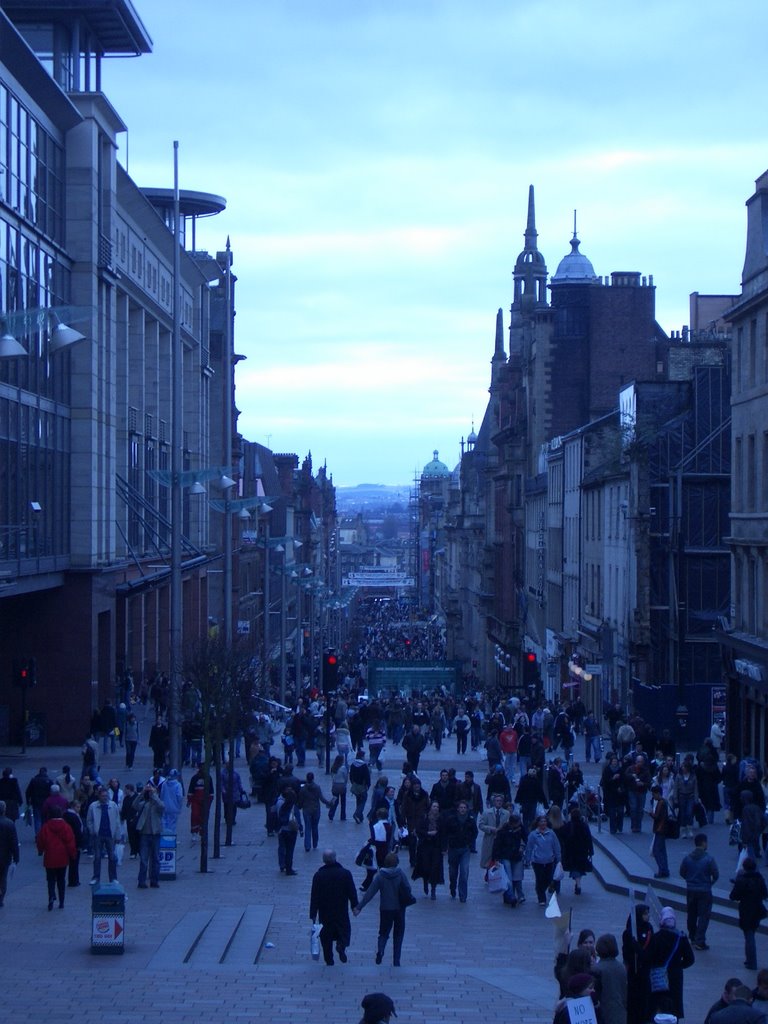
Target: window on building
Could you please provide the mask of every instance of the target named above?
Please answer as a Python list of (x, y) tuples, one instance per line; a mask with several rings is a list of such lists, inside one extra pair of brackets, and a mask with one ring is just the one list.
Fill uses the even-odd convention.
[(747, 564), (747, 583), (746, 606), (746, 627), (748, 632), (754, 635), (757, 633), (758, 613), (758, 561), (755, 557), (750, 557)]
[(749, 362), (746, 385), (750, 386), (757, 383), (757, 320), (753, 318), (750, 322), (749, 345)]

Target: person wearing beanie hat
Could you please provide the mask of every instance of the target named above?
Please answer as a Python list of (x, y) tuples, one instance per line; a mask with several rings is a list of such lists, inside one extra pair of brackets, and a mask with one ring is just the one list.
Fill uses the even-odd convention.
[(366, 994), (361, 1002), (363, 1013), (360, 1024), (387, 1024), (393, 1016), (397, 1017), (397, 1015), (393, 1001), (387, 994), (378, 992)]
[(676, 916), (672, 907), (667, 906), (662, 908), (660, 916), (660, 926), (674, 928), (676, 927)]
[(587, 994), (588, 990), (593, 990), (595, 979), (591, 974), (585, 973), (579, 973), (571, 977), (568, 982), (567, 991), (569, 997), (578, 997)]
[(651, 1017), (657, 1013), (672, 1013), (679, 1019), (685, 1016), (683, 1002), (683, 971), (692, 965), (696, 960), (687, 935), (677, 930), (675, 911), (670, 907), (665, 905), (660, 912), (659, 929), (652, 937), (640, 958), (644, 968), (665, 968), (669, 988), (665, 991), (650, 991), (650, 979), (648, 975), (649, 1005)]
[(566, 997), (562, 999), (556, 1004), (553, 1024), (570, 1024), (569, 1000), (585, 997), (591, 998), (594, 1005), (595, 1018), (598, 1024), (604, 1024), (599, 1002), (595, 993), (595, 976), (585, 972), (573, 974), (567, 982), (566, 991)]

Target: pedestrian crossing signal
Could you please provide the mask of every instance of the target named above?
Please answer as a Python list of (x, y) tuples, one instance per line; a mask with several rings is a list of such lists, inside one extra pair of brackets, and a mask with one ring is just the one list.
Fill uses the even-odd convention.
[(337, 689), (338, 681), (338, 660), (335, 651), (329, 650), (324, 653), (322, 671), (322, 690), (325, 695)]
[(36, 681), (36, 662), (34, 658), (19, 660), (14, 661), (14, 678), (16, 685), (20, 688), (29, 688), (35, 685)]

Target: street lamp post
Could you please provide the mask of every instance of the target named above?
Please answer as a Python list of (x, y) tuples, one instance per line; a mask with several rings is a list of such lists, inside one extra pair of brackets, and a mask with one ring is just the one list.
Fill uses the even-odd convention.
[[(260, 496), (235, 499), (212, 500), (208, 503), (214, 510), (224, 513), (225, 518), (224, 527), (224, 556), (223, 633), (226, 645), (231, 646), (233, 634), (233, 614), (232, 595), (233, 561), (232, 530), (231, 517), (234, 513), (241, 522), (249, 521), (252, 512), (265, 515), (272, 511), (272, 507)], [(234, 482), (227, 478), (228, 482), (226, 489), (234, 486)]]
[(177, 463), (171, 470), (152, 469), (147, 471), (150, 477), (171, 491), (170, 603), (169, 672), (170, 680), (168, 707), (169, 753), (171, 766), (180, 765), (181, 749), (181, 691), (182, 651), (182, 563), (181, 559), (182, 537), (182, 493), (185, 488), (190, 488), (190, 493), (198, 494), (205, 493), (203, 482), (218, 478), (222, 484), (228, 479), (221, 468), (182, 470), (178, 459)]
[(181, 241), (178, 153), (178, 141), (174, 141), (173, 217), (174, 221), (172, 329), (172, 391), (171, 513), (170, 644), (169, 733), (170, 765), (177, 768), (181, 767), (181, 683), (182, 609), (181, 552), (182, 509), (180, 476), (182, 471), (183, 413), (183, 353), (181, 335)]

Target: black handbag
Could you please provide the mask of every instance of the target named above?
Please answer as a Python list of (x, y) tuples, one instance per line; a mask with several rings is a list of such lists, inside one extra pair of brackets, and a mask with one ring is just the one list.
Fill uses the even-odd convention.
[(680, 836), (680, 826), (678, 818), (674, 815), (670, 813), (666, 819), (664, 836), (668, 839), (678, 839)]
[(403, 879), (401, 879), (399, 886), (399, 900), (401, 909), (405, 909), (415, 904), (417, 901), (412, 892)]

